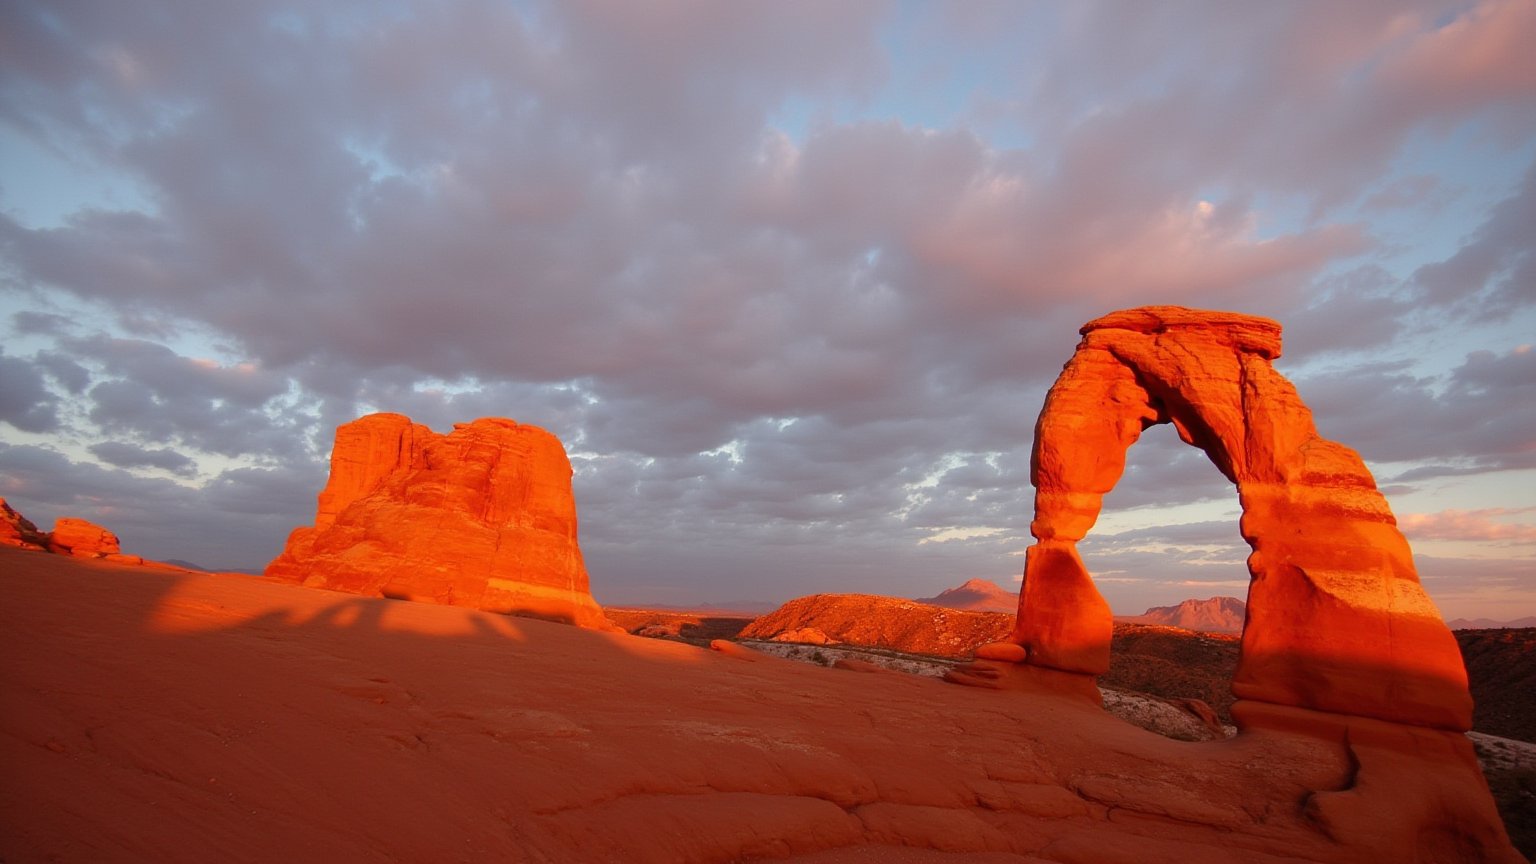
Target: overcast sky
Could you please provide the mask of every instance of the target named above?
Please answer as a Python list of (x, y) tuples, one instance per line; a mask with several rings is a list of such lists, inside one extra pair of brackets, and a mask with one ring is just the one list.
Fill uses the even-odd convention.
[[(0, 494), (46, 529), (59, 514), (86, 517), (117, 531), (129, 553), (259, 570), (313, 513), (335, 426), (371, 411), (399, 411), (440, 431), (480, 416), (506, 416), (557, 433), (573, 458), (582, 545), (599, 602), (779, 601), (820, 590), (927, 596), (976, 576), (1016, 587), (1033, 507), (1027, 464), (1034, 420), (1083, 323), (1115, 309), (1162, 302), (1274, 316), (1287, 328), (1280, 368), (1315, 412), (1320, 432), (1361, 452), (1414, 545), (1424, 582), (1447, 617), (1536, 613), (1536, 0), (1475, 2), (1099, 3), (653, 2), (2, 3), (0, 15)], [(1160, 426), (1146, 435), (1082, 553), (1118, 613), (1246, 590), (1235, 492), (1200, 453)]]

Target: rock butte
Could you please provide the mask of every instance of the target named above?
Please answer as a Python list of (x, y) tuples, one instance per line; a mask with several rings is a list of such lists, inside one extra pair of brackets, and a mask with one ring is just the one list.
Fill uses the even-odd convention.
[(1242, 732), (1307, 735), (1347, 750), (1358, 770), (1345, 789), (1317, 789), (1304, 800), (1307, 815), (1328, 834), (1383, 860), (1516, 861), (1464, 731), (1471, 729), (1472, 704), (1457, 642), (1419, 583), (1408, 545), (1364, 461), (1351, 449), (1318, 436), (1310, 411), (1270, 362), (1281, 354), (1280, 325), (1267, 318), (1156, 305), (1115, 312), (1084, 325), (1083, 339), (1048, 394), (1036, 427), (1031, 469), (1036, 501), (1015, 627), (1009, 640), (977, 649), (977, 662), (951, 676), (958, 684), (1062, 690), (1096, 700), (1091, 682), (1109, 667), (1113, 618), (1075, 547), (1098, 518), (1102, 500), (1123, 474), (1126, 452), (1148, 426), (1171, 422), (1182, 440), (1201, 449), (1238, 490), (1251, 579), (1231, 713)]
[(571, 482), (572, 469), (560, 440), (543, 429), (500, 418), (481, 418), (440, 435), (400, 414), (378, 413), (338, 427), (327, 485), (319, 494), (315, 525), (294, 529), (283, 552), (265, 568), (267, 577), (342, 592), (420, 601), (556, 620), (599, 629), (613, 628), (592, 598), (577, 538), (577, 516)]

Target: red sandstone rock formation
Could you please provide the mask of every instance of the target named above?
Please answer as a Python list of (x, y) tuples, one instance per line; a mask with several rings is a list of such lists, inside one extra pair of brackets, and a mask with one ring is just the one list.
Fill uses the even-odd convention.
[(1124, 471), (1125, 452), (1151, 424), (1172, 423), (1183, 441), (1200, 448), (1238, 489), (1251, 579), (1231, 714), (1244, 732), (1310, 738), (1323, 750), (1345, 751), (1357, 769), (1336, 792), (1319, 786), (1304, 799), (1306, 816), (1336, 841), (1354, 843), (1373, 860), (1517, 861), (1464, 732), (1471, 727), (1471, 701), (1456, 641), (1418, 581), (1408, 545), (1362, 459), (1351, 449), (1320, 437), (1295, 388), (1270, 365), (1280, 353), (1280, 326), (1271, 319), (1160, 306), (1114, 312), (1082, 327), (1083, 340), (1050, 391), (1036, 427), (1032, 466), (1036, 506), (1015, 628), (1008, 641), (978, 648), (976, 662), (950, 679), (990, 687), (1087, 693), (1083, 684), (1109, 668), (1112, 618), (1076, 548), (1098, 517), (1102, 500)]
[(48, 548), (53, 552), (81, 557), (99, 557), (116, 556), (121, 554), (119, 538), (112, 532), (96, 524), (83, 519), (62, 517), (56, 520), (54, 529), (48, 536)]
[(1295, 388), (1270, 365), (1280, 352), (1280, 325), (1265, 318), (1174, 307), (1147, 307), (1112, 313), (1083, 327), (1084, 339), (1050, 391), (1037, 427), (1031, 476), (1036, 488), (1035, 545), (1028, 550), (1014, 641), (1029, 648), (1033, 665), (1099, 675), (1108, 667), (1111, 618), (1075, 548), (1097, 518), (1101, 501), (1123, 472), (1125, 453), (1147, 426), (1171, 421), (1184, 441), (1204, 450), (1222, 473), (1237, 485), (1243, 514), (1239, 530), (1252, 547), (1248, 618), (1234, 690), (1240, 698), (1462, 731), (1470, 728), (1471, 704), (1455, 640), (1418, 582), (1409, 549), (1369, 471), (1355, 451), (1320, 437)]
[(33, 523), (11, 507), (4, 498), (0, 498), (0, 545), (11, 546), (28, 549), (45, 550), (47, 546), (47, 536), (39, 531)]
[(1006, 636), (1011, 624), (1010, 616), (997, 613), (968, 612), (885, 596), (853, 594), (823, 594), (794, 599), (778, 609), (757, 619), (740, 632), (739, 638), (830, 644), (842, 643), (936, 656), (966, 657), (977, 647)]
[(144, 564), (144, 560), (138, 556), (121, 554), (119, 539), (114, 533), (96, 524), (83, 519), (63, 517), (56, 520), (54, 530), (50, 532), (40, 532), (33, 523), (12, 508), (0, 497), (0, 545), (85, 558), (104, 558), (127, 564)]
[(457, 426), (443, 436), (398, 414), (373, 414), (339, 427), (331, 459), (331, 475), (319, 497), (315, 526), (295, 529), (281, 555), (266, 568), (266, 576), (313, 587), (555, 619), (604, 630), (612, 627), (591, 598), (579, 545), (570, 464), (559, 439), (539, 428), (492, 417)]

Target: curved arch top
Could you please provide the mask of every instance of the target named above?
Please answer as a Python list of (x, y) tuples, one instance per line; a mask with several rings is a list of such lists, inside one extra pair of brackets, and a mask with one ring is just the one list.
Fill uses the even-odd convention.
[(1233, 691), (1239, 698), (1455, 730), (1471, 728), (1471, 701), (1457, 643), (1419, 583), (1408, 545), (1367, 467), (1353, 450), (1318, 436), (1310, 411), (1270, 362), (1281, 354), (1280, 324), (1264, 317), (1152, 305), (1111, 313), (1082, 327), (1083, 340), (1049, 392), (1036, 427), (1030, 479), (1036, 488), (1035, 511), (1013, 641), (1026, 647), (1030, 664), (1094, 676), (1108, 670), (1112, 618), (1075, 547), (1098, 518), (1102, 501), (1124, 472), (1126, 451), (1151, 424), (1172, 423), (1183, 441), (1201, 449), (1237, 488), (1242, 509), (1240, 532), (1250, 546), (1248, 611)]

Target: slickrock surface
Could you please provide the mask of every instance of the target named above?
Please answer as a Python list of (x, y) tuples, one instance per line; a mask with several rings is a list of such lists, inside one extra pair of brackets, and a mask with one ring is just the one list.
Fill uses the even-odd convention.
[(499, 418), (482, 418), (441, 435), (398, 414), (373, 414), (339, 427), (332, 453), (330, 478), (319, 496), (315, 525), (294, 530), (280, 556), (267, 566), (266, 576), (311, 587), (552, 619), (602, 629), (612, 627), (592, 599), (578, 541), (571, 467), (561, 442), (543, 429)]
[(1125, 452), (1150, 424), (1173, 423), (1183, 441), (1200, 448), (1237, 488), (1242, 509), (1241, 534), (1254, 550), (1247, 561), (1252, 576), (1241, 659), (1233, 686), (1239, 698), (1459, 731), (1471, 727), (1471, 700), (1455, 640), (1419, 583), (1410, 550), (1372, 476), (1355, 451), (1317, 435), (1310, 410), (1270, 362), (1280, 354), (1280, 326), (1267, 318), (1158, 305), (1113, 313), (1084, 325), (1077, 350), (1050, 391), (1037, 424), (1032, 469), (1036, 506), (1014, 641), (1030, 648), (1030, 664), (1096, 675), (1108, 669), (1111, 617), (1075, 547), (1098, 517), (1102, 499), (1123, 473)]
[(898, 598), (859, 594), (821, 594), (793, 599), (776, 610), (758, 618), (739, 633), (740, 638), (824, 644), (849, 643), (860, 646), (945, 657), (969, 657), (978, 646), (1004, 638), (1012, 628), (1012, 616), (995, 613), (961, 611)]
[[(689, 646), (456, 608), (321, 592), (250, 576), (173, 572), (0, 548), (0, 682), (0, 857), (7, 861), (320, 862), (364, 860), (556, 862), (1025, 862), (1067, 864), (1276, 864), (1280, 862), (1467, 861), (1463, 828), (1425, 832), (1407, 850), (1378, 835), (1415, 818), (1427, 795), (1466, 795), (1465, 786), (1438, 784), (1434, 760), (1419, 756), (1412, 784), (1351, 788), (1355, 767), (1344, 746), (1276, 728), (1218, 742), (1180, 743), (1129, 726), (1081, 700), (1025, 690), (981, 690), (896, 674), (864, 674), (762, 657), (754, 663)], [(1349, 833), (1351, 808), (1369, 809), (1375, 833)], [(1364, 756), (1371, 765), (1398, 752), (1378, 745)], [(1424, 730), (1430, 748), (1447, 733)]]

